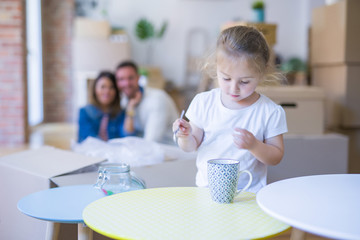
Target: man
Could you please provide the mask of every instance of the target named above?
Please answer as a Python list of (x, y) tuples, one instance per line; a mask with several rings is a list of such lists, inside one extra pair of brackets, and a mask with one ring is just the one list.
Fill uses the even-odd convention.
[(139, 77), (137, 65), (134, 62), (126, 61), (119, 64), (115, 73), (117, 82), (117, 86), (122, 96), (121, 104), (124, 109), (126, 108), (126, 113), (128, 117), (134, 117), (134, 126), (138, 136), (144, 137), (144, 139), (168, 144), (172, 142), (172, 124), (178, 117), (178, 112), (175, 103), (171, 98), (164, 90), (147, 87), (145, 88), (139, 86)]

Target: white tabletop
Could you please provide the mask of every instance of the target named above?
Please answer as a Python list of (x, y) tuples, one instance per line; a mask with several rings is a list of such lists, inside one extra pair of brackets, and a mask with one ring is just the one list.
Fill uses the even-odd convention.
[(25, 214), (38, 219), (63, 223), (83, 223), (82, 212), (85, 207), (92, 202), (105, 196), (103, 193), (96, 189), (91, 185), (75, 185), (72, 186), (53, 188), (48, 189), (30, 194), (23, 198), (18, 203), (18, 209)]
[(333, 174), (329, 175), (319, 175), (293, 178), (280, 181), (268, 185), (259, 191), (257, 195), (257, 203), (263, 210), (271, 216), (292, 226), (301, 230), (329, 238), (342, 239), (360, 239), (360, 174)]

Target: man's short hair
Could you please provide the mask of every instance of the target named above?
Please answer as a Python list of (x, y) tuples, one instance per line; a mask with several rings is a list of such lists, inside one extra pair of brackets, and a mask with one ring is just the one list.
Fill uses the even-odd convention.
[(122, 68), (126, 67), (130, 67), (134, 69), (137, 74), (138, 72), (138, 68), (136, 64), (137, 63), (132, 62), (134, 61), (126, 60), (128, 61), (124, 61), (122, 62), (117, 66), (116, 71)]

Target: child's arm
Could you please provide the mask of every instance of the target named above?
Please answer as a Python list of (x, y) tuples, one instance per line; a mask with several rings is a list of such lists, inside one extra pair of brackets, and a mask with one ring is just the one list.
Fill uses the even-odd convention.
[(244, 129), (239, 129), (235, 129), (237, 133), (234, 134), (234, 142), (236, 146), (240, 149), (246, 149), (250, 151), (257, 159), (267, 165), (275, 165), (279, 163), (282, 159), (284, 152), (283, 135), (278, 135), (274, 137), (267, 139), (263, 142), (256, 139), (253, 134), (248, 131)]
[(190, 123), (183, 119), (177, 119), (173, 124), (173, 129), (174, 133), (177, 129), (179, 129), (176, 134), (178, 140), (177, 142), (180, 148), (187, 152), (195, 151), (200, 145), (202, 141), (204, 132), (203, 131), (203, 130), (190, 122)]

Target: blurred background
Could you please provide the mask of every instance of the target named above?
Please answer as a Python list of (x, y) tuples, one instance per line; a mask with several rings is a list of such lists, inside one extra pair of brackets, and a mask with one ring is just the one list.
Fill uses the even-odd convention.
[[(321, 134), (331, 131), (339, 132), (349, 137), (350, 157), (354, 159), (350, 165), (351, 171), (360, 171), (360, 109), (359, 105), (360, 75), (359, 19), (356, 13), (360, 10), (359, 0), (303, 0), (299, 1), (277, 0), (255, 1), (251, 0), (63, 0), (1, 0), (0, 5), (0, 137), (1, 152), (14, 148), (25, 148), (32, 144), (50, 144), (66, 149), (70, 149), (70, 140), (75, 138), (78, 109), (87, 103), (88, 87), (93, 79), (100, 70), (113, 70), (120, 61), (130, 58), (138, 63), (144, 76), (144, 84), (165, 89), (174, 99), (179, 109), (186, 109), (193, 96), (198, 92), (214, 87), (213, 81), (199, 71), (198, 65), (205, 53), (213, 47), (221, 30), (232, 25), (252, 25), (259, 29), (265, 36), (274, 53), (273, 63), (287, 74), (289, 86), (284, 90), (266, 90), (266, 94), (279, 104), (284, 101), (291, 134)], [(307, 107), (301, 108), (302, 101), (306, 101)], [(305, 130), (301, 127), (306, 122)]]

